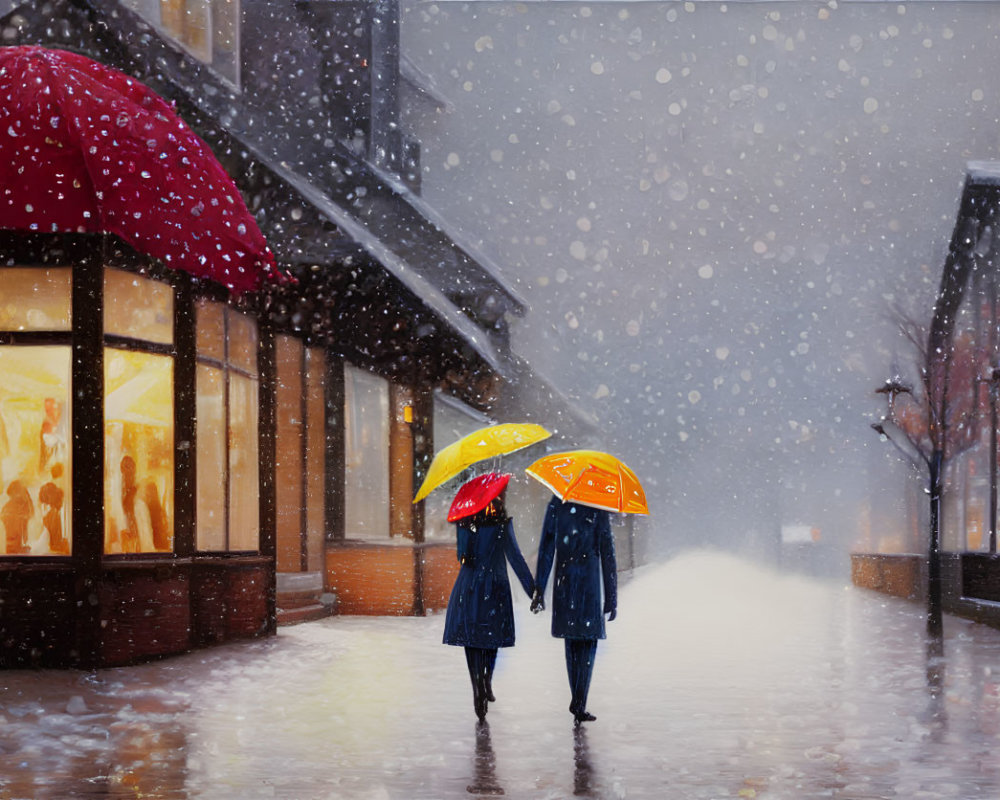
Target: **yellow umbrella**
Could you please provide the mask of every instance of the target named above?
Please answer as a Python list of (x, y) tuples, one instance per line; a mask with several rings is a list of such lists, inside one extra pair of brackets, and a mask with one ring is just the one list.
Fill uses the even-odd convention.
[(648, 507), (643, 488), (634, 472), (617, 458), (604, 452), (589, 450), (577, 450), (544, 456), (525, 469), (527, 473), (547, 487), (563, 500), (621, 513), (649, 514)]
[(434, 489), (451, 479), (473, 464), (489, 458), (513, 452), (548, 438), (552, 434), (540, 425), (529, 423), (502, 423), (480, 429), (447, 446), (435, 455), (427, 474), (412, 503), (420, 502)]

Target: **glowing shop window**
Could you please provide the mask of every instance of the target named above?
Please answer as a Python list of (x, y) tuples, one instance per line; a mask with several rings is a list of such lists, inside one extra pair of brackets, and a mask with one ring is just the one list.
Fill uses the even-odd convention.
[(0, 331), (69, 331), (71, 327), (71, 291), (72, 273), (71, 268), (20, 268), (0, 268)]
[(199, 357), (211, 358), (220, 362), (225, 361), (225, 305), (202, 299), (196, 302), (196, 348)]
[(69, 346), (0, 346), (0, 459), (0, 492), (0, 526), (5, 531), (0, 543), (4, 555), (69, 555), (71, 551), (71, 519), (69, 498), (71, 493), (71, 444), (70, 396), (71, 352)]
[(222, 369), (200, 363), (197, 368), (196, 412), (197, 416), (197, 490), (196, 494), (197, 550), (218, 551), (226, 549), (225, 481), (227, 444), (225, 414), (224, 373)]
[(229, 546), (231, 550), (258, 550), (259, 525), (258, 416), (259, 402), (257, 381), (231, 372), (229, 397), (230, 537)]
[(258, 342), (256, 322), (251, 318), (230, 310), (227, 315), (228, 327), (228, 361), (234, 366), (253, 376), (257, 376), (257, 354)]
[(259, 547), (259, 461), (258, 436), (259, 384), (257, 376), (257, 329), (255, 320), (220, 303), (203, 299), (196, 301), (197, 386), (196, 391), (197, 488), (196, 511), (196, 548), (201, 551), (257, 551)]
[(164, 29), (172, 36), (187, 47), (202, 61), (211, 62), (210, 32), (210, 22), (211, 5), (205, 0), (161, 0), (161, 19)]
[(173, 343), (173, 290), (171, 286), (118, 269), (106, 268), (104, 272), (104, 321), (105, 333), (162, 344)]
[(170, 552), (173, 545), (174, 440), (173, 377), (173, 361), (169, 356), (109, 348), (105, 348), (105, 465), (104, 469), (105, 553)]
[(237, 85), (239, 80), (240, 0), (123, 0), (124, 4), (141, 15), (204, 63), (211, 65), (221, 75)]

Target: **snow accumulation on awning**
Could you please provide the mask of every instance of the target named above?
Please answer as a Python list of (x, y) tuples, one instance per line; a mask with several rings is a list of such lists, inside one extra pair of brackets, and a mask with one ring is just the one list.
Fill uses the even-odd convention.
[(270, 158), (244, 139), (243, 144), (263, 163), (347, 235), (356, 242), (420, 299), (430, 310), (449, 326), (466, 342), (505, 380), (512, 378), (512, 365), (494, 346), (486, 334), (445, 295), (410, 264), (376, 236), (360, 221), (354, 217), (308, 179), (277, 159)]

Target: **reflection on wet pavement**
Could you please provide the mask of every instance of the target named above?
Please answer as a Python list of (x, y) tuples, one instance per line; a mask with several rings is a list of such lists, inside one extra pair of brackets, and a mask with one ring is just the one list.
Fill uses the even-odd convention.
[(575, 727), (566, 709), (568, 698), (562, 643), (549, 635), (549, 620), (516, 603), (517, 644), (499, 660), (487, 724), (476, 724), (464, 662), (440, 641), (443, 618), (336, 618), (282, 629), (276, 639), (229, 645), (139, 667), (83, 672), (0, 672), (0, 799), (61, 800), (74, 797), (335, 800), (440, 800), (501, 795), (528, 800), (631, 798), (834, 800), (997, 798), (1000, 791), (1000, 687), (1000, 632), (947, 616), (943, 640), (927, 642), (921, 607), (838, 584), (779, 575), (723, 555), (692, 554), (642, 569), (622, 586), (618, 617), (598, 651), (589, 703), (599, 721)]
[(573, 728), (574, 742), (574, 796), (590, 798), (601, 796), (596, 787), (597, 783), (591, 762), (589, 749), (587, 741), (587, 728), (583, 725), (578, 725)]
[(482, 796), (497, 796), (505, 794), (504, 790), (496, 781), (496, 759), (491, 740), (489, 724), (486, 720), (476, 721), (475, 741), (474, 774), (473, 782), (467, 787), (467, 791), (471, 794)]

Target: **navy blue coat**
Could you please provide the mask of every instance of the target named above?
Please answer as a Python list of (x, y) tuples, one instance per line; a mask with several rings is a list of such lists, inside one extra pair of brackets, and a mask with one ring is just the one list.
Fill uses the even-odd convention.
[(532, 595), (534, 586), (529, 567), (520, 551), (514, 533), (512, 523), (509, 519), (502, 523), (480, 524), (474, 527), (468, 522), (459, 522), (457, 526), (457, 555), (462, 566), (454, 584), (447, 609), (443, 640), (445, 644), (491, 649), (512, 646), (515, 640), (514, 621), (511, 592), (507, 571), (508, 560), (528, 596)]
[[(544, 593), (554, 558), (555, 572), (552, 599), (552, 633), (554, 637), (574, 639), (605, 639), (604, 614), (617, 610), (617, 570), (609, 512), (553, 497), (548, 506), (542, 531), (536, 571), (536, 585), (539, 592)], [(602, 604), (602, 577), (604, 595)]]

